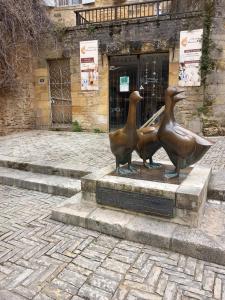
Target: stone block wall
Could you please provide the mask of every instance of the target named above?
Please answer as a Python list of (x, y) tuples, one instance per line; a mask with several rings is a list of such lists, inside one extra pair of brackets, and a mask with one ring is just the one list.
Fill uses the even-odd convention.
[(209, 73), (206, 80), (206, 84), (204, 94), (204, 103), (202, 117), (203, 129), (203, 133), (207, 135), (225, 135), (225, 2), (222, 0), (217, 0), (215, 7), (215, 14), (212, 21), (211, 39), (214, 44), (211, 50), (210, 54), (214, 61), (215, 67), (213, 71)]
[(35, 128), (35, 114), (33, 104), (34, 106), (34, 90), (33, 85), (32, 74), (22, 74), (24, 75), (19, 84), (17, 88), (15, 87), (12, 92), (7, 91), (3, 92), (1, 90), (0, 97), (0, 135), (4, 135), (15, 132), (27, 130)]

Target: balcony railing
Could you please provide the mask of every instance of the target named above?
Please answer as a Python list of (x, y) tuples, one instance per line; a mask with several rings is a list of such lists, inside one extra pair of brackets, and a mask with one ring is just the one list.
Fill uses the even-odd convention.
[(88, 24), (108, 22), (119, 21), (134, 19), (138, 19), (152, 17), (158, 17), (164, 15), (168, 15), (172, 13), (182, 13), (199, 12), (202, 8), (202, 1), (190, 0), (163, 0), (165, 1), (157, 0), (151, 0), (151, 1), (139, 3), (116, 6), (105, 7), (75, 11), (76, 17), (76, 25), (83, 25)]

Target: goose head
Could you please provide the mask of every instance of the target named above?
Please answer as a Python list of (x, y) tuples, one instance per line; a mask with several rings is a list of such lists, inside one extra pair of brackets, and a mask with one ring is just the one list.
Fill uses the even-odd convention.
[(168, 87), (166, 91), (166, 96), (168, 97), (175, 103), (179, 102), (181, 100), (187, 98), (183, 95), (180, 94), (184, 92), (184, 91), (179, 89), (176, 87)]
[(137, 103), (142, 99), (144, 98), (140, 95), (139, 91), (135, 91), (131, 93), (129, 98), (130, 100), (131, 101)]

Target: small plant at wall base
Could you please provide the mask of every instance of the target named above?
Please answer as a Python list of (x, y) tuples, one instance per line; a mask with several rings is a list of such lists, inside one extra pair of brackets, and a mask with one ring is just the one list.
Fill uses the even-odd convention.
[(75, 132), (82, 132), (83, 130), (81, 126), (78, 121), (74, 121), (72, 124), (72, 131)]
[(94, 128), (93, 131), (95, 133), (103, 133), (103, 131), (102, 130), (98, 128)]
[(203, 47), (202, 51), (201, 64), (200, 63), (201, 70), (202, 82), (205, 87), (206, 84), (206, 78), (209, 73), (214, 70), (215, 64), (214, 60), (211, 57), (211, 52), (215, 45), (211, 38), (212, 19), (214, 14), (214, 1), (212, 0), (206, 0), (205, 3), (205, 9), (203, 22), (203, 26), (204, 30), (203, 33)]

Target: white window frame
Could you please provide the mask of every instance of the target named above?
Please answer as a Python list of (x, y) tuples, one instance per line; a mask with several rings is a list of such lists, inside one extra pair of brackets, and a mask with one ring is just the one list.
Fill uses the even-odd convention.
[[(55, 6), (60, 7), (75, 6), (81, 4), (86, 4), (95, 3), (95, 0), (55, 0)], [(77, 1), (80, 3), (75, 3), (73, 2)]]

